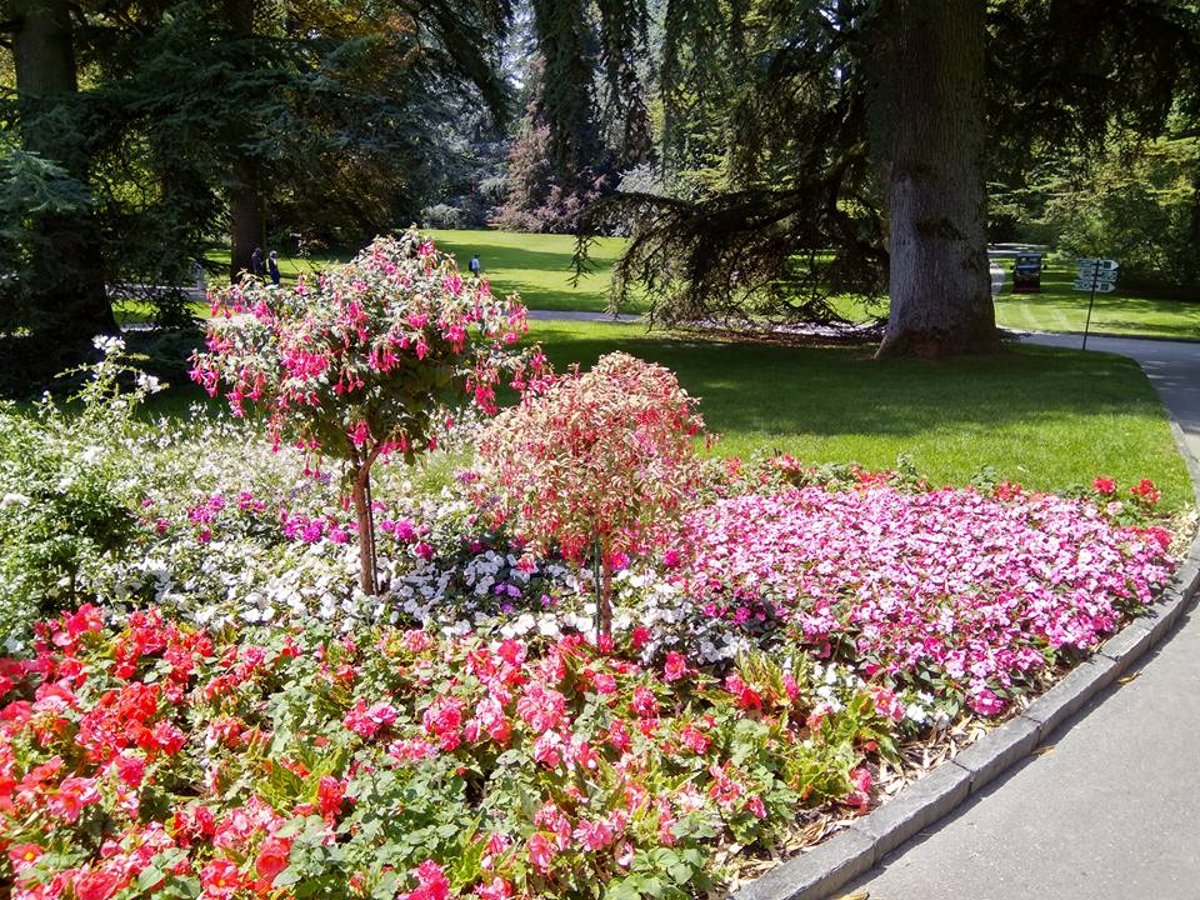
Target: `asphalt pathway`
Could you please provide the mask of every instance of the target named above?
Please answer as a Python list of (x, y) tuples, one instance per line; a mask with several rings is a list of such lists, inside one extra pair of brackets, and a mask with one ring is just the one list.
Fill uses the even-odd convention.
[[(1193, 610), (1129, 678), (1104, 692), (1047, 741), (1048, 748), (993, 785), (947, 820), (916, 837), (846, 891), (865, 889), (872, 900), (1195, 900), (1200, 894), (1200, 610)], [(1091, 337), (1087, 349), (1133, 356), (1142, 366), (1180, 426), (1193, 457), (1200, 457), (1200, 343)], [(1031, 335), (1024, 339), (1051, 345), (1079, 347), (1079, 335)]]

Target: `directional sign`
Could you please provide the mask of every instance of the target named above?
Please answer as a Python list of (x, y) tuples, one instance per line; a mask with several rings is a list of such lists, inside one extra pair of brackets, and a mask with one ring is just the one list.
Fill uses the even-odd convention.
[(1114, 272), (1119, 269), (1119, 265), (1116, 261), (1109, 259), (1082, 258), (1077, 260), (1077, 271), (1098, 271), (1102, 272), (1109, 271)]
[(1077, 272), (1076, 279), (1080, 281), (1095, 282), (1099, 284), (1114, 284), (1117, 279), (1117, 273), (1107, 272), (1096, 273), (1086, 272)]
[(1071, 285), (1074, 289), (1087, 292), (1094, 290), (1099, 293), (1108, 293), (1115, 291), (1115, 284), (1111, 282), (1105, 282), (1086, 280), (1077, 280)]

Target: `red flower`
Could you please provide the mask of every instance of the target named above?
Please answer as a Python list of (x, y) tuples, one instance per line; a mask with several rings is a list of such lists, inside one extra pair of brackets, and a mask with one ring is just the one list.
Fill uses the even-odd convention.
[(1156, 504), (1159, 500), (1161, 495), (1159, 491), (1150, 479), (1142, 479), (1135, 487), (1131, 488), (1130, 493), (1148, 505)]
[(346, 784), (337, 778), (330, 776), (325, 776), (320, 779), (318, 790), (318, 803), (322, 816), (328, 819), (335, 819), (340, 813), (342, 804), (346, 789)]
[(274, 878), (289, 865), (289, 859), (291, 840), (275, 836), (269, 836), (260, 843), (255, 863), (255, 868), (260, 877), (269, 882), (273, 882)]
[(244, 887), (244, 880), (237, 866), (227, 859), (214, 859), (205, 866), (201, 873), (201, 883), (204, 892), (202, 896), (224, 900), (228, 898), (232, 898), (239, 888)]
[(77, 877), (72, 885), (74, 894), (77, 900), (108, 900), (128, 883), (129, 876), (123, 877), (115, 871), (102, 869), (84, 872)]
[(1093, 484), (1093, 488), (1099, 493), (1103, 495), (1112, 495), (1116, 490), (1116, 484), (1114, 479), (1104, 476), (1099, 476), (1094, 479)]

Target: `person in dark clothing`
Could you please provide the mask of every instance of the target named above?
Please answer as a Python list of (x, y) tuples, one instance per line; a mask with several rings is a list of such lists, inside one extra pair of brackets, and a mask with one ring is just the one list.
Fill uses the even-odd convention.
[(255, 276), (261, 277), (265, 275), (265, 268), (262, 248), (256, 246), (251, 256), (251, 274)]
[(481, 271), (481, 264), (478, 255), (473, 255), (469, 263), (469, 270), (474, 276), (479, 276)]
[(273, 250), (269, 254), (267, 265), (268, 274), (274, 286), (280, 286), (281, 276), (277, 261), (277, 252)]

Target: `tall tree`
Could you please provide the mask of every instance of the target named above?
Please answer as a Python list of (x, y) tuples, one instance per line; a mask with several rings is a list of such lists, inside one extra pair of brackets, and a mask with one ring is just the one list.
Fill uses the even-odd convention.
[(892, 146), (883, 148), (888, 175), (887, 208), (889, 223), (890, 313), (879, 355), (910, 354), (934, 356), (992, 350), (999, 347), (988, 272), (983, 156), (985, 139), (984, 68), (985, 0), (894, 0), (882, 21), (875, 23), (881, 33), (876, 58), (886, 63), (875, 79), (876, 103), (885, 103)]
[[(73, 25), (69, 0), (11, 0), (6, 4), (5, 29), (11, 36), (11, 50), (14, 63), (21, 148), (55, 164), (68, 176), (85, 185), (89, 178), (90, 152), (79, 96)], [(33, 310), (31, 321), (40, 343), (67, 353), (76, 350), (94, 335), (118, 330), (105, 290), (97, 232), (85, 204), (68, 211), (57, 209), (32, 214), (30, 269), (23, 274), (24, 292)]]

